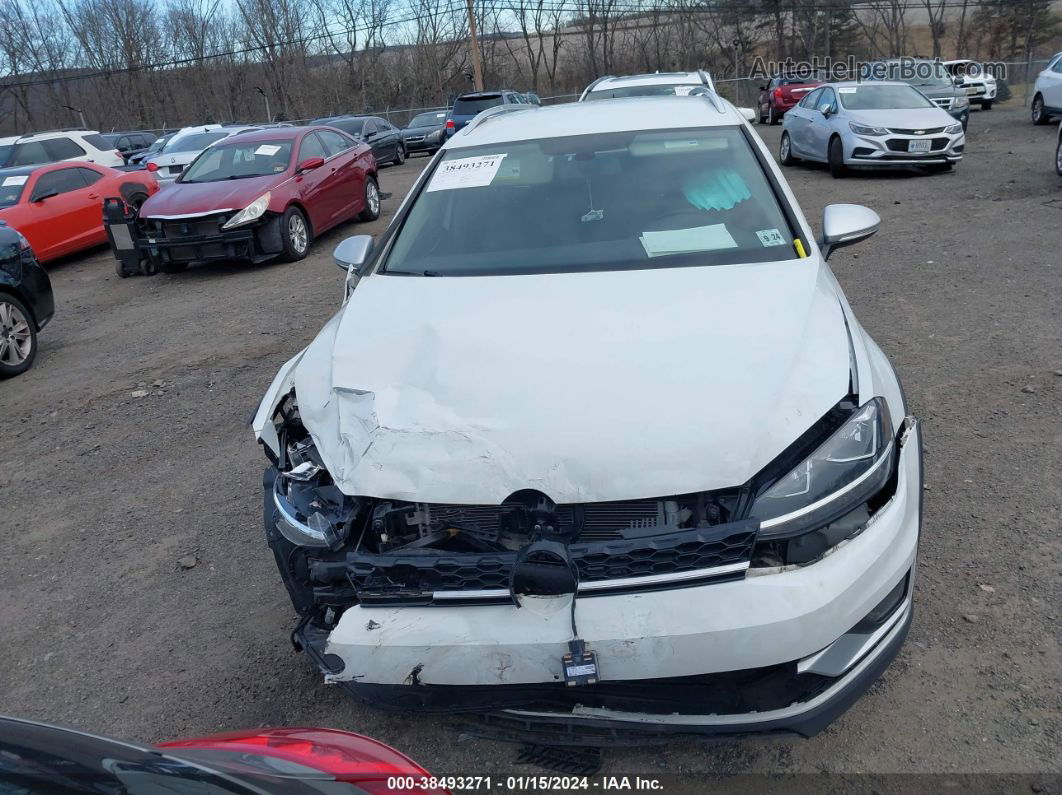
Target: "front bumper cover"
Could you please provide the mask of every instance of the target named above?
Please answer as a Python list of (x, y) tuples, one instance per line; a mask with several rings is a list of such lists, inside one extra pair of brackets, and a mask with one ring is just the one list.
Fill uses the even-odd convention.
[[(221, 227), (233, 215), (234, 210), (200, 216), (177, 218), (132, 218), (121, 221), (109, 219), (105, 211), (105, 221), (115, 255), (121, 260), (126, 259), (133, 261), (147, 260), (157, 267), (178, 263), (203, 263), (215, 261), (235, 261), (260, 262), (274, 258), (284, 252), (280, 216), (269, 212), (258, 221), (227, 230)], [(111, 226), (123, 227), (125, 231), (117, 236)]]

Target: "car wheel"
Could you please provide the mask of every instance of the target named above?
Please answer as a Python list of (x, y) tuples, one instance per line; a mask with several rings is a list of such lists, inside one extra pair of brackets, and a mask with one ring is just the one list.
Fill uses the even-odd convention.
[(367, 176), (364, 182), (364, 202), (363, 204), (364, 208), (358, 217), (359, 220), (368, 222), (378, 219), (380, 215), (380, 198), (379, 187), (374, 177)]
[(790, 136), (788, 132), (783, 132), (782, 135), (779, 148), (779, 161), (782, 166), (790, 166), (794, 164), (796, 159), (792, 154), (792, 149)]
[(845, 176), (847, 172), (843, 157), (843, 145), (840, 138), (835, 136), (830, 141), (828, 149), (828, 162), (831, 175), (835, 178), (840, 178)]
[(1038, 93), (1033, 100), (1031, 110), (1031, 119), (1033, 124), (1038, 125), (1048, 124), (1049, 118), (1045, 111), (1043, 97)]
[(148, 194), (141, 192), (136, 192), (131, 195), (127, 201), (127, 205), (138, 213), (144, 202), (148, 199)]
[(762, 105), (760, 105), (760, 111), (758, 117), (758, 123), (765, 126), (767, 117)]
[(1056, 147), (1056, 160), (1055, 164), (1056, 168), (1056, 173), (1060, 176), (1062, 176), (1062, 138), (1060, 138)]
[(291, 262), (303, 259), (309, 251), (311, 240), (311, 232), (307, 220), (299, 207), (291, 206), (285, 212), (281, 221), (282, 240), (284, 248), (283, 257), (286, 261)]
[(995, 100), (986, 100), (981, 103), (981, 109), (985, 111), (991, 110)]
[(962, 119), (961, 124), (964, 134), (967, 130), (969, 122), (969, 116), (967, 115)]
[(778, 120), (775, 116), (773, 106), (769, 105), (768, 108), (768, 118), (767, 122), (769, 126), (773, 126), (777, 124)]
[(9, 378), (25, 372), (32, 365), (37, 349), (36, 331), (31, 320), (31, 315), (24, 305), (16, 298), (7, 294), (0, 296), (0, 378)]
[(406, 152), (404, 146), (400, 143), (396, 148), (396, 152), (395, 157), (393, 161), (395, 165), (401, 165), (405, 162), (406, 158)]

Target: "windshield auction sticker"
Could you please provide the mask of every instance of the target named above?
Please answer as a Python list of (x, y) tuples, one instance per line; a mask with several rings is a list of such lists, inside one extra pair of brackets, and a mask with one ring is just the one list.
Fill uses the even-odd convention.
[(507, 154), (496, 154), (443, 161), (436, 170), (425, 192), (486, 186), (490, 184)]
[(11, 186), (17, 186), (24, 185), (28, 179), (28, 175), (18, 175), (14, 176), (9, 176), (4, 179), (3, 185), (4, 187)]

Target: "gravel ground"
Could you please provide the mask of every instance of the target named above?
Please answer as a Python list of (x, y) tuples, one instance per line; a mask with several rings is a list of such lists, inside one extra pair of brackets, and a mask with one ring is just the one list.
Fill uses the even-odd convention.
[[(146, 741), (266, 724), (318, 724), (365, 732), (391, 743), (439, 773), (466, 774), (513, 771), (514, 747), (457, 736), (441, 720), (372, 712), (322, 684), (309, 661), (293, 653), (288, 640), (294, 616), (262, 536), (259, 482), (264, 460), (245, 422), (281, 363), (310, 341), (341, 301), (342, 275), (331, 263), (330, 250), (349, 233), (380, 233), (425, 159), (381, 171), (386, 216), (369, 225), (347, 225), (319, 239), (310, 257), (298, 264), (204, 267), (173, 276), (119, 280), (107, 249), (51, 266), (57, 309), (32, 372), (0, 385), (0, 512), (5, 528), (0, 574), (0, 712)], [(1062, 770), (1062, 666), (1059, 645), (1062, 580), (1062, 320), (1058, 304), (1062, 289), (1062, 182), (1053, 171), (1055, 127), (1031, 127), (1022, 109), (998, 108), (972, 117), (965, 159), (951, 175), (872, 174), (834, 181), (823, 168), (793, 167), (786, 174), (813, 224), (830, 202), (866, 203), (882, 215), (882, 229), (871, 241), (837, 253), (831, 263), (864, 326), (889, 355), (925, 428), (927, 493), (914, 626), (903, 652), (879, 683), (828, 731), (809, 741), (678, 742), (662, 748), (607, 750), (603, 772), (660, 774), (945, 772), (1057, 774)], [(757, 127), (774, 150), (781, 128)]]

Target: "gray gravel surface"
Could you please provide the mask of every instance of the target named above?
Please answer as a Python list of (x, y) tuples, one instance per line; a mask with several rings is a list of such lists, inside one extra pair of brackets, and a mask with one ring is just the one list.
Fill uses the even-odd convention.
[[(381, 172), (382, 189), (393, 193), (379, 222), (338, 228), (316, 242), (310, 258), (295, 264), (199, 267), (178, 275), (118, 280), (107, 249), (52, 265), (57, 311), (32, 372), (0, 385), (0, 503), (4, 551), (0, 558), (0, 713), (36, 718), (126, 738), (152, 741), (248, 726), (314, 724), (357, 730), (391, 743), (439, 773), (511, 772), (514, 747), (455, 736), (441, 719), (371, 712), (328, 686), (288, 642), (294, 616), (261, 533), (260, 480), (264, 460), (245, 422), (279, 365), (306, 344), (340, 304), (343, 275), (331, 264), (330, 251), (347, 234), (381, 231), (426, 159), (418, 158)], [(907, 646), (880, 682), (831, 728), (811, 741), (755, 739), (711, 744), (677, 742), (662, 748), (606, 751), (604, 770), (613, 773), (949, 772), (1058, 773), (1062, 767), (1059, 630), (1062, 610), (1062, 317), (1062, 181), (1053, 171), (1055, 128), (1030, 126), (1023, 110), (1001, 107), (972, 117), (966, 158), (951, 175), (868, 174), (835, 181), (823, 168), (791, 167), (785, 173), (814, 225), (828, 202), (863, 202), (882, 214), (882, 229), (871, 241), (837, 253), (831, 263), (863, 324), (890, 356), (925, 427), (927, 487), (915, 621)], [(781, 128), (757, 128), (774, 151)]]

